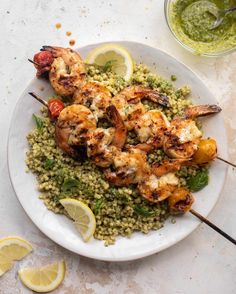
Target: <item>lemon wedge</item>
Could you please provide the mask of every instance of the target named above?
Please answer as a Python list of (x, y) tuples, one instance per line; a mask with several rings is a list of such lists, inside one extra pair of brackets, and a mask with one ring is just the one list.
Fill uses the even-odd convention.
[(124, 48), (119, 45), (110, 43), (111, 44), (108, 44), (102, 45), (96, 48), (91, 52), (90, 53), (86, 61), (89, 64), (96, 64), (100, 66), (106, 67), (109, 66), (113, 72), (122, 77), (127, 81), (130, 79), (133, 73), (133, 61), (129, 52)]
[(15, 237), (11, 236), (13, 237), (8, 237), (0, 239), (0, 276), (1, 276), (6, 272), (12, 268), (14, 264), (14, 261), (23, 259), (24, 257), (30, 253), (33, 249), (31, 244), (27, 241), (19, 237)]
[(26, 268), (20, 269), (18, 273), (21, 280), (25, 286), (32, 290), (36, 292), (47, 292), (55, 290), (62, 282), (64, 280), (65, 274), (65, 269), (66, 269), (64, 261), (60, 261), (40, 268)]
[(61, 205), (62, 204), (69, 215), (75, 222), (76, 223), (74, 223), (77, 229), (80, 233), (84, 241), (87, 242), (93, 235), (95, 231), (96, 226), (96, 222), (95, 217), (92, 211), (87, 205), (80, 201), (70, 198), (67, 198), (60, 200)]

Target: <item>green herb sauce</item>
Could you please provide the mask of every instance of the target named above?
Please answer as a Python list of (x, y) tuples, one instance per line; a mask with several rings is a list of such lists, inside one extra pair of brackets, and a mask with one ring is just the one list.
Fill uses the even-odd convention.
[(177, 0), (171, 7), (170, 13), (171, 27), (176, 36), (186, 45), (194, 49), (197, 54), (210, 53), (214, 53), (232, 49), (232, 48), (236, 47), (236, 12), (224, 16), (224, 19), (220, 26), (214, 29), (212, 27), (216, 19), (219, 9), (227, 9), (236, 5), (236, 0)]

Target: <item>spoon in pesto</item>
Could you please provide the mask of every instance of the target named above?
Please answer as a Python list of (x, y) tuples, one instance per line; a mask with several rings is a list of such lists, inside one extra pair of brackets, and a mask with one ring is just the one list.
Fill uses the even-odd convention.
[(228, 14), (233, 12), (236, 11), (236, 7), (234, 7), (224, 10), (218, 10), (217, 16), (214, 12), (214, 17), (215, 15), (216, 19), (214, 23), (211, 27), (210, 29), (212, 30), (215, 29), (220, 26), (220, 25), (223, 21), (225, 16), (228, 15)]

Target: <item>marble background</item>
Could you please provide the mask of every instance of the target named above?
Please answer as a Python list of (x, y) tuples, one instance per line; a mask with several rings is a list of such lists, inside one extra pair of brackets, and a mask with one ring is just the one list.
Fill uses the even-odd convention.
[[(21, 262), (16, 264), (14, 268), (0, 279), (0, 294), (32, 293), (23, 287), (17, 276), (17, 271), (21, 265), (40, 265), (57, 259), (64, 258), (67, 264), (67, 272), (63, 285), (53, 293), (73, 294), (78, 293), (116, 293), (137, 294), (150, 293), (173, 294), (197, 293), (208, 294), (236, 294), (236, 254), (235, 247), (230, 243), (203, 224), (193, 233), (184, 240), (167, 250), (155, 255), (136, 261), (120, 263), (111, 263), (92, 260), (73, 254), (52, 242), (38, 230), (24, 212), (17, 199), (10, 183), (7, 167), (7, 136), (11, 117), (16, 101), (34, 74), (34, 70), (26, 60), (44, 44), (52, 44), (67, 46), (70, 39), (66, 36), (65, 31), (72, 31), (71, 38), (75, 39), (77, 47), (100, 41), (123, 40), (139, 41), (165, 50), (192, 68), (202, 79), (214, 94), (224, 111), (225, 122), (229, 141), (229, 160), (236, 162), (236, 99), (236, 53), (217, 59), (210, 59), (193, 56), (180, 47), (172, 37), (165, 22), (163, 10), (163, 0), (107, 0), (69, 0), (65, 1), (55, 0), (17, 0), (1, 0), (0, 13), (1, 22), (0, 31), (1, 40), (0, 53), (0, 132), (1, 136), (0, 153), (0, 237), (11, 235), (20, 235), (31, 241), (35, 248), (35, 253), (29, 256)], [(208, 218), (214, 222), (231, 235), (236, 237), (235, 227), (236, 223), (235, 213), (236, 207), (236, 172), (230, 166), (222, 194), (216, 206)], [(61, 30), (57, 30), (54, 25), (58, 22), (62, 24)]]

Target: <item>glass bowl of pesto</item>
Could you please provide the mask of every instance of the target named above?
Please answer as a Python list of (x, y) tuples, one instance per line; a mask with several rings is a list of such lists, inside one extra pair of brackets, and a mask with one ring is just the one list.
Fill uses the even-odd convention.
[(224, 10), (236, 6), (236, 0), (165, 0), (165, 17), (170, 30), (176, 39), (184, 48), (197, 55), (212, 57), (223, 56), (236, 50), (236, 12), (226, 14), (220, 26), (212, 30), (213, 25), (220, 10)]

